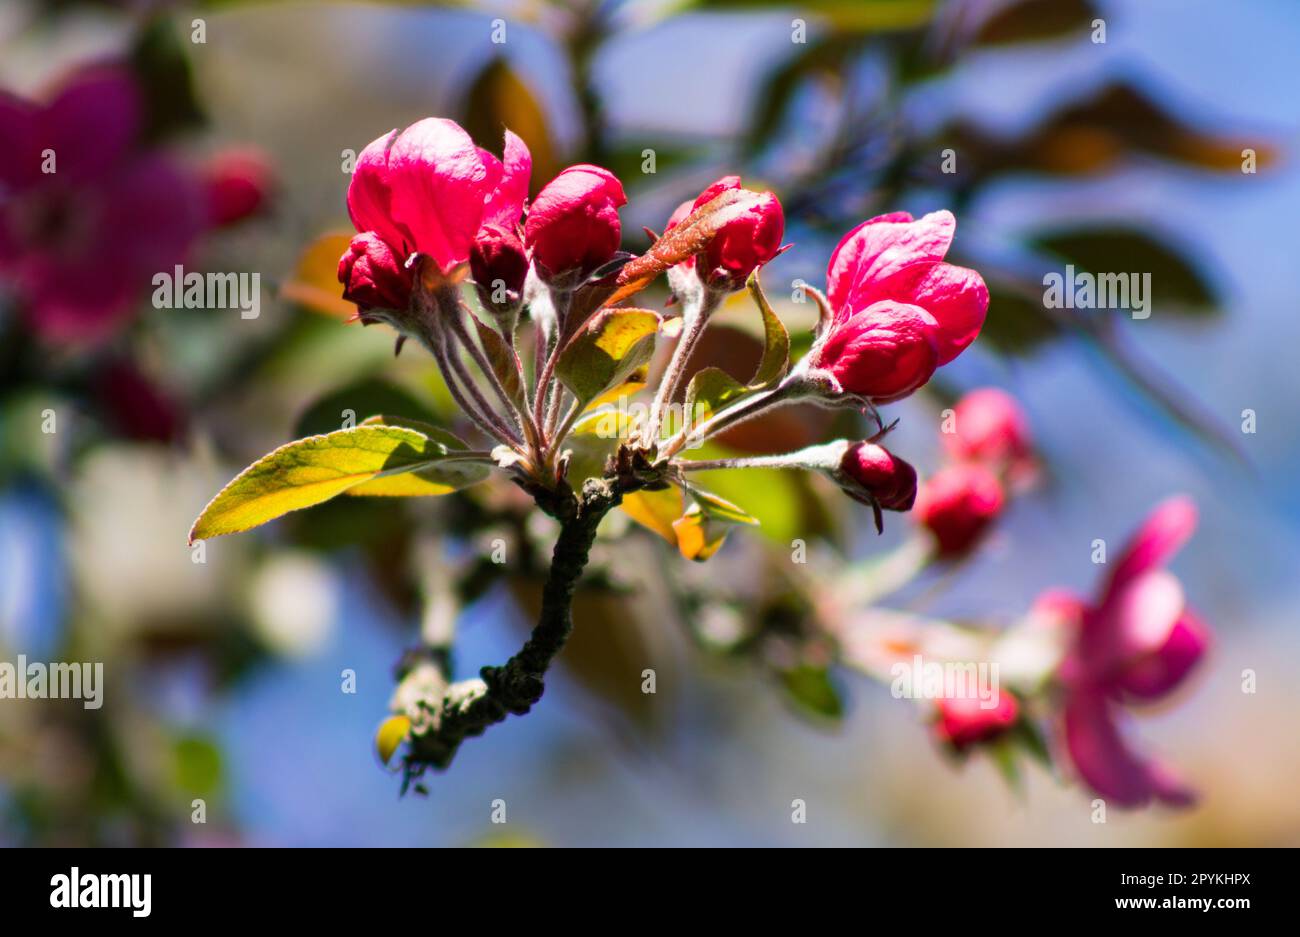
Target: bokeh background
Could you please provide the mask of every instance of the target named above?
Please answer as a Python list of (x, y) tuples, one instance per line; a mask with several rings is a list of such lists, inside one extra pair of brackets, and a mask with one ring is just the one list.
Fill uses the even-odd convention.
[[(260, 271), (267, 290), (258, 320), (227, 310), (151, 310), (111, 339), (177, 415), (162, 434), (107, 420), (85, 371), (104, 348), (61, 347), (27, 334), (6, 287), (0, 410), (0, 658), (104, 660), (106, 706), (0, 700), (0, 842), (363, 845), (1279, 845), (1300, 843), (1295, 717), (1300, 710), (1300, 504), (1292, 482), (1300, 466), (1299, 404), (1290, 350), (1300, 345), (1297, 257), (1300, 8), (1287, 0), (1070, 0), (934, 3), (912, 0), (542, 3), (494, 4), (8, 3), (0, 15), (0, 87), (30, 97), (89, 59), (132, 57), (175, 122), (166, 145), (191, 160), (233, 143), (259, 146), (275, 168), (275, 191), (258, 217), (201, 239), (189, 261), (195, 269)], [(1174, 565), (1218, 643), (1185, 694), (1139, 720), (1141, 734), (1202, 791), (1194, 810), (1117, 812), (1095, 825), (1086, 791), (1034, 766), (1014, 791), (985, 758), (955, 766), (938, 751), (912, 707), (845, 667), (825, 675), (836, 699), (817, 708), (752, 653), (710, 653), (688, 601), (712, 576), (754, 593), (768, 551), (800, 535), (821, 542), (811, 573), (843, 571), (879, 549), (866, 510), (832, 499), (817, 511), (788, 508), (809, 492), (751, 492), (774, 519), (770, 545), (739, 535), (711, 565), (692, 570), (652, 535), (616, 529), (605, 560), (648, 580), (593, 598), (539, 708), (467, 744), (448, 775), (427, 777), (428, 796), (405, 796), (372, 752), (399, 658), (428, 622), (456, 617), (461, 672), (508, 657), (526, 629), (528, 585), (474, 574), (497, 528), (544, 543), (508, 491), (484, 491), (436, 505), (346, 503), (207, 545), (206, 563), (193, 563), (184, 532), (207, 499), (240, 466), (291, 437), (335, 424), (340, 410), (399, 400), (439, 414), (447, 405), (427, 365), (409, 350), (394, 362), (390, 334), (341, 324), (329, 271), (300, 258), (322, 234), (346, 229), (344, 152), (427, 114), (454, 116), (490, 147), (505, 123), (525, 137), (535, 157), (534, 190), (565, 164), (591, 160), (616, 170), (628, 188), (624, 245), (640, 250), (676, 204), (729, 171), (776, 190), (787, 209), (789, 250), (764, 277), (774, 296), (798, 278), (820, 285), (831, 246), (855, 222), (887, 210), (955, 209), (959, 260), (983, 271), (995, 295), (985, 336), (927, 393), (897, 406), (899, 449), (926, 471), (939, 465), (938, 410), (963, 389), (990, 384), (1007, 388), (1026, 408), (1047, 469), (1041, 486), (1019, 498), (978, 556), (890, 601), (956, 620), (1008, 625), (1049, 585), (1093, 588), (1092, 540), (1117, 545), (1161, 497), (1185, 491), (1201, 506), (1201, 528)], [(1155, 311), (1143, 321), (1114, 312), (1051, 319), (1041, 306), (1041, 274), (1070, 261), (1102, 271), (1151, 270)], [(62, 415), (59, 433), (41, 435), (39, 413), (52, 406)], [(659, 692), (646, 698), (634, 674), (655, 667)], [(190, 823), (193, 798), (207, 801), (207, 823)], [(808, 803), (807, 824), (790, 823), (794, 798)], [(1242, 173), (1242, 148), (1257, 151), (1258, 173)], [(796, 445), (807, 426), (772, 426)], [(339, 691), (344, 669), (356, 672), (356, 694)], [(507, 804), (507, 824), (490, 822), (495, 799)], [(1256, 672), (1258, 692), (1242, 693), (1242, 671)], [(205, 20), (206, 42), (190, 42), (194, 18)], [(957, 173), (941, 172), (944, 149), (955, 150)], [(806, 43), (792, 42), (794, 19), (806, 21)], [(1255, 411), (1256, 432), (1242, 433), (1243, 410)]]

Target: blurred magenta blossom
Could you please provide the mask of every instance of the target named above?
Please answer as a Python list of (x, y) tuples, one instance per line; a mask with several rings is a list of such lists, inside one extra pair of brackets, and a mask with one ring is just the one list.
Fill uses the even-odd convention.
[(129, 317), (134, 302), (147, 290), (154, 275), (184, 261), (193, 242), (208, 221), (204, 188), (194, 174), (142, 140), (145, 112), (141, 90), (126, 68), (103, 64), (77, 71), (43, 105), (0, 93), (0, 136), (7, 142), (0, 152), (0, 183), (6, 196), (0, 210), (0, 269), (14, 285), (26, 320), (37, 333), (51, 341), (93, 343), (107, 337)]
[(1176, 689), (1203, 655), (1212, 640), (1208, 627), (1188, 608), (1180, 582), (1162, 566), (1179, 549), (1195, 530), (1197, 516), (1194, 504), (1182, 496), (1163, 501), (1146, 519), (1125, 550), (1094, 606), (1066, 593), (1052, 592), (1039, 599), (1039, 607), (1066, 621), (1074, 631), (1073, 645), (1057, 673), (1067, 692), (1064, 714), (1065, 736), (1069, 754), (1081, 776), (1100, 794), (1124, 806), (1140, 806), (1154, 799), (1173, 805), (1189, 805), (1195, 796), (1169, 768), (1132, 750), (1123, 739), (1117, 717), (1126, 704), (1160, 699)]

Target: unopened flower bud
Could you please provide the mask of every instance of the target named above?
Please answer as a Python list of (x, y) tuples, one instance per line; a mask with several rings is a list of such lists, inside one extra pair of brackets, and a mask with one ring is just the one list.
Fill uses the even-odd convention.
[(375, 233), (367, 232), (354, 236), (348, 249), (341, 257), (338, 268), (338, 279), (344, 286), (344, 299), (357, 304), (361, 314), (372, 308), (405, 310), (409, 303), (412, 286), (412, 275), (394, 253), (391, 247)]
[(1012, 728), (1019, 718), (1020, 708), (1015, 696), (1010, 692), (1003, 690), (998, 693), (993, 706), (988, 707), (988, 702), (977, 696), (945, 698), (938, 701), (939, 718), (935, 724), (935, 732), (941, 740), (960, 750), (996, 739)]
[(507, 320), (511, 327), (520, 307), (530, 261), (520, 238), (513, 232), (496, 226), (484, 226), (478, 233), (470, 253), (470, 267), (477, 291), (484, 308), (494, 313), (499, 320)]
[(883, 447), (869, 442), (858, 442), (847, 449), (840, 464), (837, 479), (848, 495), (864, 503), (877, 505), (882, 509), (902, 512), (912, 509), (917, 494), (917, 473), (912, 466)]
[(540, 275), (548, 281), (557, 279), (563, 274), (589, 274), (612, 259), (620, 243), (621, 225), (617, 210), (627, 202), (621, 183), (611, 172), (600, 167), (583, 164), (567, 168), (543, 188), (530, 207), (525, 225), (525, 244), (532, 253)]
[(207, 190), (209, 221), (217, 227), (232, 224), (254, 215), (263, 208), (273, 186), (273, 173), (268, 158), (258, 150), (250, 148), (232, 148), (217, 153), (202, 171)]

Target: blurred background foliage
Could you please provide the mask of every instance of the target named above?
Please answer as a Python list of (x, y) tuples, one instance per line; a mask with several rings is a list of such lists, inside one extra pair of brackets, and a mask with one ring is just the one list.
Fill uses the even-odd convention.
[[(79, 63), (106, 57), (128, 61), (148, 95), (148, 138), (196, 160), (226, 142), (255, 142), (278, 170), (275, 197), (262, 216), (204, 237), (188, 264), (198, 269), (260, 271), (267, 288), (258, 320), (225, 310), (149, 309), (100, 346), (61, 348), (30, 334), (6, 293), (0, 343), (0, 657), (105, 661), (106, 705), (0, 703), (0, 841), (8, 843), (468, 843), (488, 838), (491, 799), (506, 798), (513, 837), (550, 843), (1281, 843), (1300, 837), (1300, 816), (1285, 781), (1297, 758), (1277, 751), (1295, 707), (1295, 493), (1282, 482), (1298, 464), (1292, 381), (1273, 353), (1297, 332), (1276, 224), (1300, 199), (1289, 152), (1300, 85), (1283, 59), (1300, 34), (1297, 12), (1284, 2), (1235, 5), (1042, 0), (713, 0), (346, 4), (68, 0), (9, 4), (0, 19), (5, 87), (31, 97)], [(925, 471), (938, 465), (937, 413), (966, 387), (1003, 384), (1027, 405), (1048, 464), (1048, 485), (1016, 506), (999, 536), (975, 559), (904, 589), (890, 604), (996, 627), (1016, 620), (1043, 587), (1091, 582), (1088, 543), (1121, 535), (1164, 493), (1191, 489), (1208, 513), (1186, 580), (1224, 644), (1192, 707), (1159, 722), (1208, 802), (1187, 816), (1138, 815), (1092, 826), (1083, 794), (1036, 768), (1015, 795), (986, 763), (952, 771), (933, 750), (914, 714), (840, 664), (811, 621), (826, 582), (870, 580), (872, 558), (907, 545), (905, 517), (877, 542), (868, 513), (816, 479), (774, 472), (716, 473), (708, 485), (762, 520), (699, 566), (621, 515), (612, 518), (574, 612), (579, 625), (539, 710), (468, 746), (450, 775), (430, 778), (431, 798), (402, 800), (369, 751), (403, 651), (455, 633), (458, 674), (505, 658), (535, 613), (552, 530), (520, 492), (494, 483), (421, 504), (342, 498), (243, 538), (206, 543), (201, 563), (184, 546), (188, 523), (231, 472), (286, 440), (387, 411), (451, 425), (457, 417), (432, 365), (410, 349), (394, 359), (391, 334), (347, 324), (333, 270), (349, 227), (343, 205), (348, 154), (388, 129), (431, 114), (454, 117), (490, 149), (510, 126), (532, 149), (534, 192), (565, 164), (594, 161), (615, 171), (628, 188), (624, 247), (643, 251), (677, 204), (732, 171), (782, 197), (793, 249), (765, 271), (765, 285), (798, 344), (814, 321), (797, 281), (822, 286), (827, 255), (841, 234), (872, 214), (952, 208), (960, 221), (951, 261), (980, 269), (993, 296), (979, 350), (898, 411), (900, 448)], [(1043, 308), (1043, 275), (1069, 264), (1090, 271), (1150, 271), (1155, 314)], [(728, 451), (784, 450), (863, 428), (825, 411), (791, 409), (731, 433)], [(761, 352), (759, 319), (741, 296), (708, 333), (695, 362), (747, 375)], [(108, 363), (127, 361), (171, 418), (140, 426), (142, 408), (98, 382)], [(1236, 684), (1242, 667), (1267, 670), (1270, 693), (1243, 697)], [(790, 574), (793, 539), (808, 542), (807, 577)], [(811, 804), (807, 828), (789, 824), (791, 798)], [(1238, 431), (1246, 407), (1260, 412), (1260, 437)], [(39, 432), (47, 407), (61, 415), (58, 434)], [(1244, 149), (1256, 153), (1258, 174), (1242, 173)], [(641, 692), (645, 669), (656, 671), (657, 693)], [(340, 692), (345, 669), (356, 674), (356, 694)]]

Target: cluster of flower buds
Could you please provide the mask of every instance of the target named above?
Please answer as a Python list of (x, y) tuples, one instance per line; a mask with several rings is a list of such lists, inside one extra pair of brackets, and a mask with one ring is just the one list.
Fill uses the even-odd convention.
[[(822, 313), (810, 352), (791, 368), (788, 337), (757, 283), (757, 272), (783, 251), (784, 211), (775, 193), (745, 188), (737, 175), (721, 178), (675, 211), (649, 253), (638, 258), (620, 251), (623, 186), (610, 171), (581, 164), (564, 169), (527, 204), (532, 160), (523, 141), (507, 130), (501, 159), (482, 149), (453, 121), (429, 118), (375, 140), (361, 153), (348, 194), (348, 208), (357, 232), (339, 264), (339, 277), (362, 322), (385, 321), (431, 348), (457, 401), (477, 426), (508, 449), (496, 462), (546, 488), (565, 478), (565, 438), (590, 403), (648, 363), (663, 318), (620, 304), (665, 272), (682, 320), (646, 417), (624, 440), (662, 480), (690, 489), (686, 471), (763, 464), (821, 470), (851, 495), (872, 508), (879, 529), (882, 510), (908, 511), (917, 499), (916, 471), (879, 444), (885, 433), (875, 407), (905, 398), (971, 344), (982, 326), (989, 297), (979, 273), (944, 262), (956, 229), (952, 214), (943, 210), (917, 219), (899, 212), (865, 221), (841, 240), (828, 262), (826, 295), (811, 289)], [(693, 462), (679, 457), (684, 450), (777, 407), (801, 401), (863, 410), (876, 418), (880, 433), (860, 442), (840, 441), (771, 457)], [(701, 335), (724, 297), (749, 286), (764, 316), (764, 326), (781, 354), (747, 385), (724, 375), (705, 387), (685, 373)], [(508, 348), (462, 320), (476, 316), (459, 298), (458, 285), (470, 277), (483, 310)], [(533, 374), (526, 374), (515, 328), (521, 314), (533, 322)], [(668, 411), (689, 379), (686, 396), (704, 415), (673, 427)], [(501, 406), (491, 404), (461, 359), (466, 354), (478, 364)], [(597, 350), (578, 363), (596, 374), (578, 375), (571, 362), (587, 344)]]
[(951, 559), (963, 557), (976, 547), (1006, 507), (1008, 490), (1032, 477), (1035, 464), (1032, 441), (1026, 418), (1019, 404), (1008, 394), (996, 388), (982, 388), (967, 393), (945, 418), (942, 437), (951, 461), (924, 482), (916, 500), (915, 516), (918, 522), (932, 536), (938, 556)]

